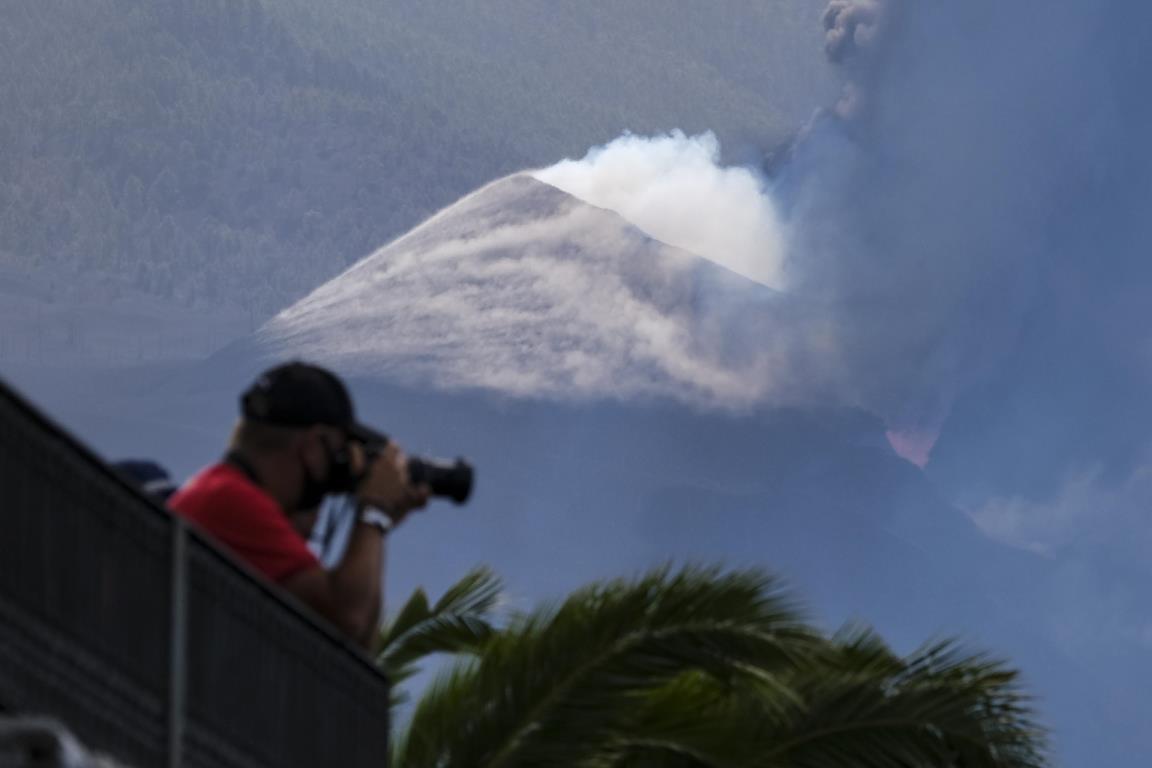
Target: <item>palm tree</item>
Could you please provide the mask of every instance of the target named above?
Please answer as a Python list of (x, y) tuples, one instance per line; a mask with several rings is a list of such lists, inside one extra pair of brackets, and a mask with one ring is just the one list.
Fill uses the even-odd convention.
[(1045, 739), (1011, 668), (983, 656), (963, 653), (954, 643), (937, 643), (907, 657), (898, 656), (873, 632), (855, 627), (829, 637), (815, 630), (777, 579), (758, 570), (728, 571), (690, 567), (676, 571), (663, 568), (636, 579), (593, 584), (560, 603), (511, 616), (497, 629), (491, 616), (500, 592), (499, 582), (489, 571), (474, 571), (434, 606), (419, 592), (385, 631), (381, 665), (395, 677), (408, 675), (426, 651), (460, 654), (460, 660), (433, 683), (417, 704), (406, 728), (393, 739), (396, 768), (579, 766), (583, 768), (647, 768), (651, 766), (782, 768), (1037, 768), (1045, 764)]

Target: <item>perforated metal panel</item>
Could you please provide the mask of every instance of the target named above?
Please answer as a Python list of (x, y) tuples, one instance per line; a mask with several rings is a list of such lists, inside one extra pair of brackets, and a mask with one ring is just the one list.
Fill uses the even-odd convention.
[(0, 692), (8, 707), (26, 712), (48, 713), (66, 721), (80, 737), (141, 765), (162, 765), (166, 751), (165, 725), (168, 676), (168, 521), (96, 467), (66, 439), (50, 430), (12, 398), (0, 395)]
[(190, 765), (220, 765), (222, 756), (209, 754), (214, 744), (226, 743), (263, 765), (378, 765), (387, 750), (387, 689), (379, 675), (366, 673), (360, 660), (350, 654), (333, 653), (330, 639), (265, 597), (265, 586), (253, 580), (235, 578), (234, 569), (215, 551), (195, 543), (190, 550), (188, 608), (188, 708), (191, 733)]

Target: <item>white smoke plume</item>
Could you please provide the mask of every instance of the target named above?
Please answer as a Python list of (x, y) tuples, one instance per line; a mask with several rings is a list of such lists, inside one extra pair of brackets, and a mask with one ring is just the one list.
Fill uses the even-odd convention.
[(567, 160), (534, 173), (535, 177), (593, 205), (616, 212), (654, 238), (712, 260), (737, 273), (776, 289), (784, 287), (783, 262), (784, 232), (775, 204), (758, 175), (749, 168), (721, 166), (719, 141), (711, 133), (690, 137), (676, 130), (666, 135), (648, 138), (628, 134), (602, 147), (594, 148), (581, 160)]

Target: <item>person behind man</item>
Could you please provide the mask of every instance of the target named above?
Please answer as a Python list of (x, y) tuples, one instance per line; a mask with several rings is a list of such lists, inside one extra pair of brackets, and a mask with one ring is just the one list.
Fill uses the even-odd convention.
[(167, 470), (154, 461), (144, 459), (118, 460), (112, 464), (112, 468), (144, 494), (163, 504), (174, 494), (177, 489)]
[[(378, 439), (378, 434), (356, 422), (351, 397), (337, 375), (317, 366), (296, 362), (266, 370), (241, 397), (241, 413), (224, 460), (201, 471), (169, 501), (172, 509), (207, 532), (261, 574), (281, 586), (365, 647), (370, 646), (379, 623), (385, 535), (412, 511), (426, 505), (429, 489), (409, 485), (406, 456), (393, 441), (374, 458), (365, 453), (365, 444)], [(357, 499), (357, 519), (341, 562), (326, 570), (307, 546), (306, 539), (325, 495), (349, 493)]]

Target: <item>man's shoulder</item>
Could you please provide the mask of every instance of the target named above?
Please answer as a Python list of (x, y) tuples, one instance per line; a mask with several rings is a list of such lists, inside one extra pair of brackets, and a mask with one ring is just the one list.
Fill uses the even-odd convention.
[(171, 500), (170, 507), (178, 514), (231, 550), (234, 554), (273, 581), (279, 582), (296, 573), (320, 565), (303, 539), (293, 528), (277, 501), (237, 467), (225, 463), (212, 466), (199, 473)]
[(170, 506), (179, 513), (195, 516), (214, 510), (223, 511), (239, 508), (257, 512), (266, 510), (277, 511), (278, 507), (274, 499), (239, 470), (228, 463), (219, 463), (203, 470), (191, 479), (170, 501)]

